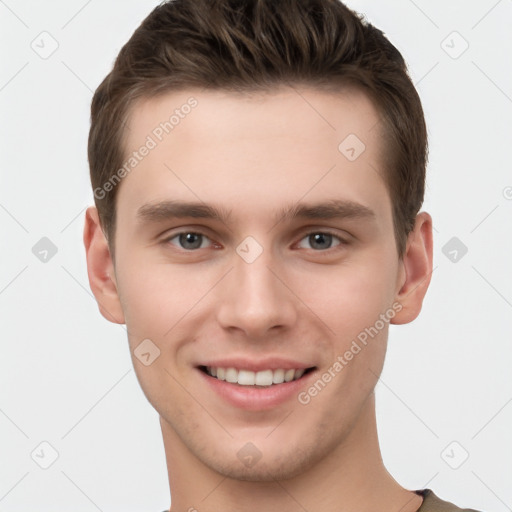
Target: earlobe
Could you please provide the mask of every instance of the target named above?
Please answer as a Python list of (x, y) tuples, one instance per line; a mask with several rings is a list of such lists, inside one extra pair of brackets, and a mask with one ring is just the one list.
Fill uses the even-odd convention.
[(115, 277), (114, 267), (107, 241), (101, 227), (97, 210), (93, 205), (87, 209), (86, 213), (83, 240), (85, 245), (89, 283), (92, 291), (97, 301), (100, 312), (105, 318), (111, 322), (121, 324), (125, 323), (124, 317), (118, 293)]
[(432, 273), (433, 251), (432, 220), (429, 214), (422, 211), (416, 218), (415, 228), (409, 235), (405, 252), (402, 262), (401, 273), (397, 285), (398, 289), (395, 300), (403, 306), (390, 323), (397, 324), (403, 324), (411, 322), (419, 315), (426, 292), (430, 283)]

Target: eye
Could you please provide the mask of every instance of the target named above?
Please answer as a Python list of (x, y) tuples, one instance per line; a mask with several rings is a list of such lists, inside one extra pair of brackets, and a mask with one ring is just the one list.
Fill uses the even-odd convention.
[(183, 249), (188, 250), (193, 250), (202, 248), (207, 247), (210, 242), (209, 238), (204, 235), (200, 233), (192, 232), (183, 232), (175, 235), (167, 239), (166, 242), (176, 245)]
[(301, 240), (298, 245), (301, 248), (311, 248), (318, 251), (329, 249), (339, 245), (344, 242), (338, 237), (332, 234), (325, 232), (315, 232), (308, 235)]

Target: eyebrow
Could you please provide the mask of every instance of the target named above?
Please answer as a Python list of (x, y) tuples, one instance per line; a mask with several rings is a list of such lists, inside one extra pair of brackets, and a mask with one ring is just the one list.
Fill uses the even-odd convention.
[(291, 220), (297, 218), (315, 220), (341, 219), (354, 218), (370, 219), (376, 217), (375, 212), (368, 207), (356, 202), (348, 200), (332, 200), (317, 204), (311, 204), (297, 203), (287, 207), (280, 209), (276, 217), (276, 222)]
[(144, 222), (157, 222), (175, 218), (200, 218), (225, 221), (230, 217), (231, 212), (221, 209), (199, 202), (194, 202), (172, 201), (169, 200), (156, 203), (147, 203), (139, 208), (136, 215), (137, 219)]
[[(372, 219), (376, 217), (375, 212), (368, 207), (353, 201), (335, 199), (315, 204), (295, 203), (279, 209), (276, 213), (274, 219), (275, 223), (297, 219), (323, 220), (336, 219)], [(155, 203), (146, 203), (137, 210), (136, 218), (143, 223), (155, 223), (176, 218), (197, 218), (215, 220), (227, 223), (233, 211), (199, 202), (187, 202), (175, 200), (168, 200)]]

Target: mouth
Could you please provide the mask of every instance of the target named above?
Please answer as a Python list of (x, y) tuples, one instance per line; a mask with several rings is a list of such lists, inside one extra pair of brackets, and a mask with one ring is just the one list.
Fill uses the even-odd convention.
[(270, 369), (255, 371), (230, 367), (198, 366), (198, 369), (207, 375), (217, 380), (226, 382), (242, 388), (270, 388), (279, 386), (286, 383), (297, 381), (303, 379), (310, 373), (316, 369), (315, 367), (292, 369)]

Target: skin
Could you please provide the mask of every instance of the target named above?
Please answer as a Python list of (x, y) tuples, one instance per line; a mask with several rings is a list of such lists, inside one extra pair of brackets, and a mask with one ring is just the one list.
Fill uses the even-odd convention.
[[(167, 460), (173, 512), (195, 510), (200, 512), (265, 510), (272, 511), (416, 511), (423, 498), (401, 487), (384, 468), (377, 439), (374, 388), (383, 367), (389, 323), (305, 406), (295, 397), (269, 410), (248, 411), (234, 407), (205, 385), (195, 366), (202, 361), (228, 356), (259, 358), (282, 355), (314, 367), (318, 378), (350, 347), (353, 340), (395, 304), (401, 307), (390, 323), (408, 323), (418, 316), (432, 273), (432, 221), (428, 213), (419, 213), (402, 259), (397, 255), (390, 197), (383, 179), (380, 120), (371, 102), (360, 92), (348, 91), (335, 95), (309, 88), (282, 88), (268, 93), (237, 95), (222, 91), (187, 90), (140, 102), (132, 109), (125, 147), (127, 154), (140, 146), (153, 129), (192, 95), (199, 103), (122, 181), (118, 191), (114, 262), (94, 207), (87, 209), (84, 235), (90, 284), (103, 315), (112, 322), (126, 323), (134, 367), (144, 393), (159, 414)], [(202, 202), (231, 213), (227, 219), (182, 218), (142, 219), (136, 214), (142, 206), (169, 200)], [(333, 200), (352, 201), (373, 210), (374, 216), (326, 219), (283, 219), (278, 212), (291, 204), (325, 204)], [(355, 161), (349, 161), (337, 147), (352, 132), (367, 146)], [(147, 367), (132, 354), (142, 340), (150, 338), (161, 355)], [(235, 250), (247, 236), (252, 236), (264, 250), (254, 262), (248, 264)], [(242, 464), (236, 453), (250, 441), (263, 456), (252, 468)], [(182, 248), (177, 233), (204, 233), (200, 249)], [(308, 235), (327, 231), (336, 236), (317, 246)]]

